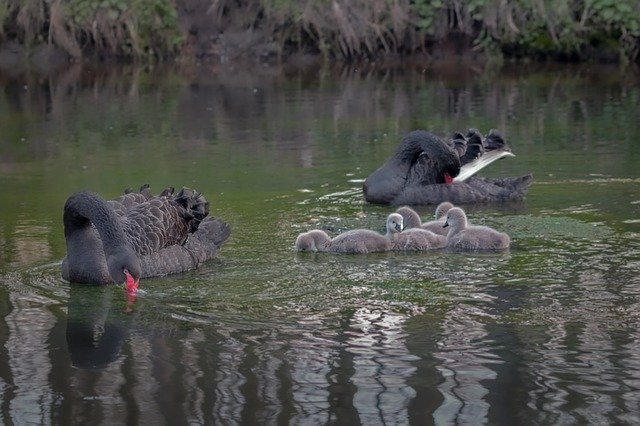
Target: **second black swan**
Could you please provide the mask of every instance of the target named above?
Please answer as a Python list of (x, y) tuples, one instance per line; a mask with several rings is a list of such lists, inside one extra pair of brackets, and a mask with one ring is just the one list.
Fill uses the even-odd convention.
[(510, 149), (499, 133), (493, 130), (484, 138), (476, 129), (470, 129), (466, 135), (457, 132), (451, 140), (446, 141), (431, 133), (420, 130), (411, 132), (405, 136), (393, 156), (365, 180), (363, 188), (365, 200), (372, 203), (398, 205), (414, 205), (437, 204), (444, 201), (449, 201), (455, 204), (486, 203), (521, 200), (525, 197), (532, 179), (531, 173), (518, 177), (498, 178), (494, 179), (477, 177), (475, 173), (483, 167), (500, 158), (513, 155)]
[(62, 264), (62, 278), (72, 282), (90, 284), (126, 283), (130, 291), (136, 291), (140, 279), (182, 272), (196, 268), (203, 262), (216, 256), (220, 248), (230, 236), (230, 227), (226, 222), (209, 216), (209, 202), (198, 192), (186, 187), (174, 194), (173, 188), (167, 188), (159, 196), (153, 196), (147, 184), (137, 193), (128, 191), (122, 196), (108, 202), (94, 192), (82, 191), (71, 195), (65, 203), (63, 219), (67, 253)]

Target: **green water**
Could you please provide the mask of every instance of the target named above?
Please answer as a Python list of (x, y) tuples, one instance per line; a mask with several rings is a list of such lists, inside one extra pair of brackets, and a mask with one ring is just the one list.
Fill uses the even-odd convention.
[[(615, 69), (582, 66), (535, 70), (511, 69), (498, 73), (409, 70), (300, 74), (240, 70), (230, 73), (118, 70), (100, 72), (72, 70), (56, 77), (0, 76), (0, 318), (0, 417), (3, 423), (131, 423), (288, 424), (611, 423), (632, 423), (640, 421), (640, 217), (640, 88), (638, 76)], [(470, 220), (508, 232), (514, 241), (508, 253), (385, 253), (360, 256), (296, 253), (292, 246), (298, 233), (316, 227), (336, 232), (361, 227), (381, 230), (391, 208), (363, 203), (362, 180), (392, 154), (403, 134), (418, 127), (445, 135), (468, 127), (501, 129), (517, 156), (492, 164), (484, 175), (511, 176), (532, 172), (535, 178), (525, 202), (500, 206), (468, 206)], [(219, 258), (190, 273), (142, 282), (143, 292), (131, 306), (120, 287), (76, 287), (60, 279), (60, 262), (65, 253), (61, 210), (68, 195), (87, 188), (110, 198), (145, 182), (158, 192), (167, 185), (196, 187), (211, 201), (212, 214), (230, 222), (233, 234)], [(431, 217), (433, 207), (421, 207), (422, 218)]]

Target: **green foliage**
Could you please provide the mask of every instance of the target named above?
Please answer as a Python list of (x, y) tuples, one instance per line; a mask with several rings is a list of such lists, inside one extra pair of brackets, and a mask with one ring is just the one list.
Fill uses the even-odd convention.
[(435, 40), (447, 37), (452, 31), (472, 35), (477, 46), (491, 50), (498, 46), (507, 53), (524, 55), (534, 53), (550, 55), (581, 56), (584, 51), (592, 47), (618, 50), (623, 57), (634, 59), (638, 57), (640, 41), (640, 0), (520, 0), (506, 2), (502, 0), (474, 0), (466, 2), (459, 0), (413, 0), (411, 4), (412, 14), (416, 16), (416, 27), (424, 31)]
[[(307, 0), (211, 0), (200, 4), (213, 28), (260, 32), (255, 39), (274, 41), (279, 52), (302, 51), (320, 52), (326, 56), (347, 59), (373, 57), (381, 53), (414, 53), (453, 35), (464, 35), (474, 42), (475, 48), (497, 56), (525, 56), (536, 55), (583, 59), (593, 56), (593, 52), (618, 52), (622, 59), (635, 60), (640, 57), (640, 0)], [(178, 54), (186, 37), (185, 30), (179, 26), (178, 0), (0, 0), (0, 41), (10, 31), (28, 46), (33, 40), (53, 42), (77, 57), (91, 50), (98, 53), (132, 57), (168, 57)]]
[(167, 57), (176, 53), (184, 38), (179, 25), (177, 9), (174, 0), (0, 0), (0, 38), (9, 29), (18, 36), (19, 40), (29, 46), (33, 40), (47, 40), (66, 50), (73, 56), (82, 56), (82, 50), (93, 50), (98, 53), (132, 57)]
[(67, 16), (78, 38), (85, 39), (96, 45), (99, 50), (106, 50), (114, 54), (129, 56), (151, 56), (164, 57), (175, 53), (183, 39), (178, 23), (178, 16), (174, 1), (167, 0), (69, 0), (67, 4)]

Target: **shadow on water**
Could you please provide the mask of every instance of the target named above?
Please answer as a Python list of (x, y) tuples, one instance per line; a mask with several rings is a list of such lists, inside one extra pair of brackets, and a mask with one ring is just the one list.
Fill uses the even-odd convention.
[[(91, 423), (327, 424), (572, 423), (638, 423), (640, 262), (637, 115), (638, 77), (591, 67), (528, 71), (510, 69), (496, 76), (473, 70), (456, 75), (435, 69), (377, 70), (281, 74), (243, 71), (217, 74), (122, 69), (111, 72), (77, 69), (55, 76), (0, 76), (0, 174), (5, 184), (0, 186), (0, 415), (2, 423)], [(470, 221), (509, 232), (514, 244), (505, 253), (385, 253), (360, 256), (296, 253), (292, 248), (297, 233), (319, 227), (333, 234), (357, 227), (381, 231), (390, 207), (363, 204), (361, 182), (392, 153), (404, 131), (421, 127), (444, 134), (469, 127), (501, 129), (518, 157), (496, 163), (487, 173), (502, 177), (532, 171), (535, 179), (525, 203), (496, 206), (467, 206)], [(193, 272), (142, 282), (143, 294), (129, 302), (121, 287), (78, 287), (59, 279), (60, 262), (65, 252), (61, 218), (65, 197), (80, 188), (91, 188), (109, 197), (146, 182), (156, 189), (169, 185), (196, 187), (212, 201), (212, 213), (230, 222), (233, 236), (216, 260)], [(422, 218), (433, 216), (432, 207), (420, 207)]]

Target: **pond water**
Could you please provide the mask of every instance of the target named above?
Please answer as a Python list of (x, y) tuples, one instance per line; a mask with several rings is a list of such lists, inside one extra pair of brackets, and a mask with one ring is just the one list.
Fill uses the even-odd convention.
[[(417, 424), (640, 423), (640, 79), (632, 73), (585, 65), (579, 67), (515, 68), (496, 73), (465, 67), (366, 71), (357, 69), (291, 73), (239, 69), (229, 72), (122, 69), (101, 71), (74, 68), (55, 76), (0, 76), (0, 424), (134, 423), (151, 424)], [(359, 227), (381, 230), (390, 207), (366, 204), (362, 196), (362, 180), (392, 154), (404, 133), (423, 128), (445, 135), (471, 127), (502, 130), (517, 156), (492, 164), (482, 175), (513, 176), (533, 172), (534, 180), (526, 201), (517, 204), (468, 206), (470, 220), (510, 233), (513, 243), (508, 253), (386, 253), (366, 255), (299, 254), (292, 249), (297, 233), (317, 227), (336, 232)], [(60, 263), (65, 254), (61, 211), (67, 196), (80, 189), (93, 189), (109, 199), (146, 182), (157, 191), (169, 186), (197, 188), (211, 201), (212, 214), (230, 222), (233, 234), (219, 258), (190, 273), (142, 281), (142, 294), (131, 305), (121, 287), (74, 286), (60, 278)], [(418, 208), (424, 219), (432, 215), (433, 206)]]

